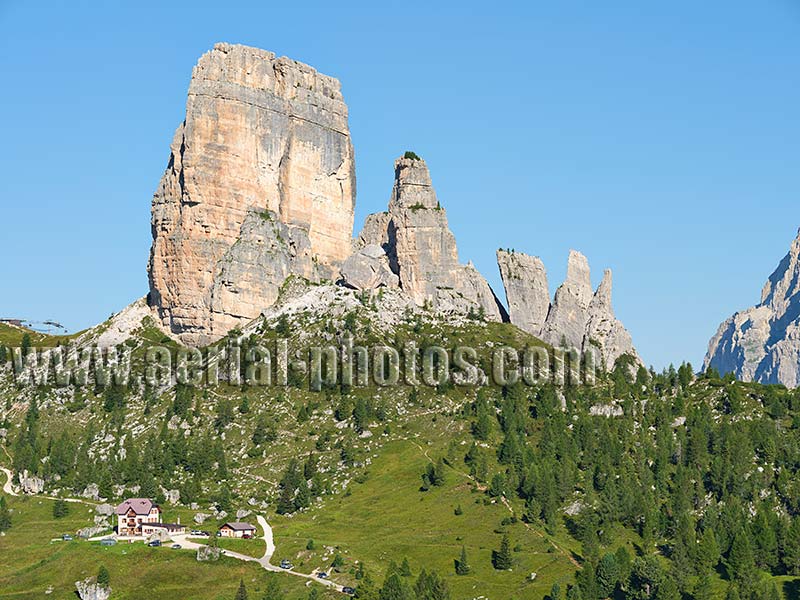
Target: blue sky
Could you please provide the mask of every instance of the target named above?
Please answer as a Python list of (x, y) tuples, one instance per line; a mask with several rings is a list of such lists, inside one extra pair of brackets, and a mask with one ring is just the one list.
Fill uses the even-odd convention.
[(646, 362), (657, 367), (687, 359), (698, 365), (720, 320), (758, 300), (762, 284), (787, 250), (800, 224), (800, 118), (800, 3), (790, 0), (643, 3), (638, 1), (531, 3), (236, 3), (151, 3), (25, 2), (0, 0), (0, 133), (0, 189), (4, 258), (0, 263), (0, 314), (34, 319), (55, 318), (74, 330), (99, 322), (147, 292), (146, 263), (150, 244), (149, 203), (167, 161), (169, 140), (183, 115), (191, 67), (217, 41), (251, 44), (303, 61), (342, 80), (356, 153), (358, 184), (356, 228), (367, 213), (385, 209), (392, 181), (392, 160), (408, 148), (427, 158), (441, 203), (447, 208), (463, 262), (470, 259), (501, 292), (494, 251), (507, 246), (543, 257), (553, 291), (563, 278), (570, 247), (588, 255), (595, 285), (607, 265), (615, 269), (614, 304)]

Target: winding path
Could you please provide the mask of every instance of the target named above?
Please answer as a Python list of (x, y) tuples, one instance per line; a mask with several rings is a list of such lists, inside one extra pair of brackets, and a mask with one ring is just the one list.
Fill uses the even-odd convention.
[(12, 482), (13, 478), (13, 474), (10, 470), (0, 466), (0, 470), (5, 474), (7, 478), (7, 482), (3, 485), (3, 492), (8, 495), (13, 496), (17, 496), (18, 494), (15, 490)]
[[(224, 549), (224, 555), (248, 562), (256, 562), (267, 571), (284, 573), (316, 582), (342, 593), (344, 587), (328, 579), (321, 579), (317, 577), (318, 569), (309, 574), (303, 573), (290, 569), (284, 569), (278, 566), (272, 565), (270, 561), (276, 550), (272, 528), (263, 516), (257, 514), (256, 519), (264, 532), (263, 539), (266, 545), (265, 554), (260, 558), (250, 556)], [(188, 539), (189, 534), (172, 536), (173, 540), (185, 549), (196, 550), (206, 545)]]

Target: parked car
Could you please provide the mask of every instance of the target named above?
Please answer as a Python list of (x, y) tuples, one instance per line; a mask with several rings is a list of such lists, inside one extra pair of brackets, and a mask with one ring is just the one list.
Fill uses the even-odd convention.
[(174, 550), (178, 550), (182, 548), (183, 547), (179, 544), (174, 544), (170, 547)]
[(328, 573), (324, 572), (318, 572), (317, 575), (318, 578), (323, 579), (328, 579), (329, 576)]
[(199, 530), (191, 530), (190, 533), (191, 537), (192, 536), (202, 537), (204, 532), (203, 532)]
[(355, 595), (356, 589), (351, 587), (346, 586), (342, 588), (342, 592), (345, 594), (350, 595)]
[(288, 560), (287, 559), (283, 559), (280, 563), (280, 567), (283, 569), (292, 569), (293, 567), (292, 563)]
[(62, 536), (62, 540), (65, 541), (73, 541), (73, 536), (69, 534), (63, 534)]
[(102, 547), (103, 546), (113, 546), (117, 544), (116, 540), (112, 538), (106, 538), (100, 541)]
[(153, 547), (159, 547), (162, 545), (160, 540), (154, 540), (150, 542), (149, 541), (148, 546)]
[(253, 535), (251, 534), (243, 534), (242, 538), (245, 539), (253, 539)]

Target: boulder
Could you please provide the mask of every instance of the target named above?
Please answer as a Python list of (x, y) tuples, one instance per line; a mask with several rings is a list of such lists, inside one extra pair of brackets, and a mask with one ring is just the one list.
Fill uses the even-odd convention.
[(202, 546), (197, 549), (196, 556), (196, 560), (199, 562), (204, 562), (215, 561), (219, 560), (221, 553), (220, 548), (214, 548), (207, 546)]
[(75, 583), (78, 596), (83, 600), (108, 600), (110, 597), (112, 592), (112, 588), (98, 584), (95, 579), (91, 578), (83, 581), (79, 581)]
[(180, 501), (180, 491), (176, 489), (170, 490), (166, 490), (162, 488), (163, 495), (168, 503), (172, 505), (177, 505)]
[(77, 532), (78, 537), (86, 539), (97, 536), (108, 530), (111, 527), (108, 525), (95, 525), (79, 529)]
[(202, 524), (208, 519), (212, 516), (211, 515), (204, 513), (196, 513), (193, 518), (194, 522), (198, 524)]
[(105, 504), (100, 504), (95, 507), (95, 511), (97, 515), (104, 516), (112, 516), (115, 512), (115, 508), (112, 504), (103, 503)]
[(41, 493), (44, 491), (45, 483), (43, 479), (32, 474), (29, 474), (27, 470), (24, 470), (19, 476), (20, 488), (23, 493), (32, 495)]
[(388, 257), (383, 248), (375, 244), (368, 244), (346, 259), (340, 270), (342, 284), (358, 290), (370, 290), (382, 287), (397, 287), (399, 283), (398, 276), (391, 270)]
[(81, 493), (81, 497), (97, 501), (100, 500), (99, 487), (96, 483), (92, 483), (87, 485), (83, 492)]

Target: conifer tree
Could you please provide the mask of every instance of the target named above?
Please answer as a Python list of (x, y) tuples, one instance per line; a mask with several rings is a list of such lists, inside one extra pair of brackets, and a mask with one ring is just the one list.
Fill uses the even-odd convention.
[(52, 511), (54, 518), (59, 519), (67, 516), (69, 512), (69, 508), (67, 503), (63, 499), (59, 499), (54, 502)]
[(248, 600), (248, 594), (244, 582), (240, 578), (240, 585), (235, 596), (235, 600)]
[(597, 589), (601, 597), (606, 597), (611, 596), (619, 580), (619, 571), (615, 555), (610, 553), (603, 556), (598, 565), (596, 573)]
[(97, 584), (103, 587), (109, 587), (110, 583), (110, 573), (104, 565), (101, 565), (98, 572), (97, 577)]
[(470, 573), (471, 569), (468, 563), (467, 555), (465, 546), (462, 545), (462, 548), (460, 558), (456, 562), (456, 575), (466, 575)]
[(744, 528), (740, 528), (733, 539), (726, 563), (726, 566), (733, 580), (740, 584), (740, 586), (749, 585), (752, 581), (756, 571), (752, 547), (750, 541), (749, 536)]
[(511, 553), (510, 542), (508, 536), (504, 535), (501, 541), (500, 549), (494, 553), (494, 568), (498, 570), (507, 570), (511, 569), (513, 562), (513, 558)]

